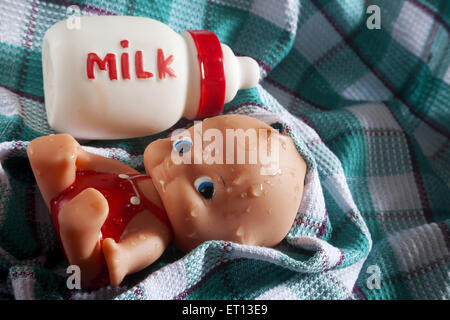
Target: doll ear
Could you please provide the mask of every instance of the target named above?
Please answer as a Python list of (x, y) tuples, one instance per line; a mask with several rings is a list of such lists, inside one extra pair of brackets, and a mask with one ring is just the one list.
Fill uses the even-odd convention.
[(172, 145), (165, 139), (159, 139), (150, 143), (146, 148), (144, 152), (144, 162), (146, 169), (147, 173), (150, 174), (149, 170), (150, 170), (157, 166), (161, 164), (166, 157), (169, 151), (171, 151)]
[(285, 142), (283, 143), (291, 142), (295, 144), (293, 138), (287, 134), (285, 133), (279, 133), (279, 136), (280, 142)]

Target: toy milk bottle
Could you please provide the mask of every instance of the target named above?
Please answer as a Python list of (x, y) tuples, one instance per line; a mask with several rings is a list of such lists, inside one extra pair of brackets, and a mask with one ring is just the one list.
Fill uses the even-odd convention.
[(79, 139), (115, 139), (145, 136), (166, 130), (183, 117), (191, 120), (219, 114), (225, 103), (231, 101), (238, 90), (254, 87), (259, 82), (259, 69), (257, 63), (249, 57), (236, 57), (228, 46), (220, 43), (216, 35), (208, 31), (188, 31), (178, 34), (163, 23), (148, 18), (119, 16), (81, 16), (78, 30), (69, 28), (66, 20), (58, 22), (47, 31), (43, 41), (42, 56), (46, 112), (50, 126), (56, 131), (68, 133)]

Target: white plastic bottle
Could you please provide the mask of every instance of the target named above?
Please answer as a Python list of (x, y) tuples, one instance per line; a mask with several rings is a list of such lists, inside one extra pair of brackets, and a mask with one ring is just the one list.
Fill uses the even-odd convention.
[(181, 118), (193, 119), (220, 114), (224, 103), (231, 101), (238, 90), (255, 86), (259, 80), (259, 69), (257, 63), (249, 57), (236, 57), (228, 46), (220, 43), (216, 35), (208, 31), (188, 31), (178, 34), (163, 23), (149, 18), (119, 16), (88, 16), (80, 18), (80, 28), (69, 28), (67, 20), (56, 23), (46, 32), (43, 42), (42, 56), (44, 80), (45, 103), (49, 124), (55, 131), (69, 133), (79, 139), (114, 139), (144, 136), (160, 132), (169, 128)]

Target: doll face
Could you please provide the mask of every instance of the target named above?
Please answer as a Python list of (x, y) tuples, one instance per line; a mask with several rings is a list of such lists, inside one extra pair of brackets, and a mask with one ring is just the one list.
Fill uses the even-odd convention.
[[(174, 243), (182, 250), (187, 252), (206, 240), (224, 240), (253, 245), (274, 246), (283, 239), (291, 227), (302, 197), (306, 166), (296, 150), (290, 138), (279, 134), (269, 126), (255, 119), (239, 115), (226, 115), (207, 119), (174, 137), (157, 140), (149, 145), (144, 154), (144, 161), (147, 172), (151, 177), (163, 203), (174, 231)], [(279, 138), (279, 151), (268, 154), (272, 164), (268, 170), (267, 160), (250, 160), (250, 154), (261, 145), (257, 132), (257, 143), (252, 143), (250, 138), (244, 146), (234, 139), (231, 152), (230, 145), (231, 141), (225, 138), (227, 129), (246, 129), (265, 129), (268, 135), (261, 138), (266, 141), (269, 151), (271, 139)], [(218, 143), (214, 138), (208, 137), (208, 133), (222, 134), (223, 141), (213, 153), (211, 147)], [(239, 159), (239, 150), (241, 146), (246, 160)]]

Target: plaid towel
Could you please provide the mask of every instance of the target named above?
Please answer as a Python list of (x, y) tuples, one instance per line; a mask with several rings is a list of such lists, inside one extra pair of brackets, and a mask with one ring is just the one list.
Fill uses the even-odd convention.
[[(444, 0), (367, 1), (285, 0), (148, 1), (144, 0), (114, 1), (99, 0), (77, 1), (1, 0), (0, 8), (0, 298), (9, 299), (359, 299), (450, 299), (449, 249), (450, 201), (450, 56), (449, 52), (450, 4)], [(150, 17), (162, 21), (178, 32), (187, 29), (209, 29), (238, 54), (252, 56), (258, 61), (263, 80), (256, 88), (241, 91), (223, 112), (249, 114), (270, 124), (293, 138), (308, 167), (303, 200), (294, 224), (283, 242), (275, 248), (255, 247), (220, 241), (205, 242), (186, 256), (171, 245), (155, 264), (127, 278), (119, 288), (106, 287), (94, 292), (67, 289), (65, 264), (51, 221), (32, 174), (25, 151), (29, 141), (38, 136), (51, 133), (45, 117), (41, 63), (41, 43), (44, 32), (54, 23), (77, 10), (83, 15), (130, 15)], [(143, 172), (143, 150), (156, 136), (136, 139), (90, 142), (84, 145), (86, 150), (122, 161)], [(379, 7), (380, 28), (369, 28), (376, 17)], [(177, 126), (190, 125), (185, 120)]]

